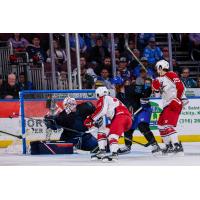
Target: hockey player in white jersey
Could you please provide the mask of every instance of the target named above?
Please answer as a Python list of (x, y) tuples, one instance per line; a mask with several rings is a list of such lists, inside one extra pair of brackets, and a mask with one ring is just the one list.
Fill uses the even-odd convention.
[(181, 143), (178, 138), (178, 135), (175, 129), (176, 126), (178, 121), (179, 116), (181, 112), (182, 108), (188, 101), (185, 95), (185, 90), (184, 85), (179, 78), (175, 72), (169, 71), (169, 64), (166, 60), (161, 60), (157, 62), (156, 66), (159, 77), (154, 80), (152, 84), (153, 89), (156, 93), (160, 92), (163, 102), (163, 111), (162, 111), (158, 120), (158, 128), (161, 136), (166, 146), (167, 147), (163, 150), (163, 154), (174, 153), (178, 153), (183, 154), (183, 148)]
[[(86, 127), (91, 128), (92, 128), (99, 119), (105, 116), (111, 121), (110, 124), (105, 127), (101, 127), (99, 130), (97, 135), (98, 143), (100, 151), (96, 154), (91, 157), (92, 159), (94, 158), (101, 159), (104, 161), (109, 161), (116, 160), (118, 157), (118, 140), (121, 135), (126, 131), (129, 130), (132, 124), (132, 118), (131, 114), (128, 110), (125, 105), (116, 98), (109, 96), (109, 93), (106, 87), (101, 87), (97, 88), (95, 93), (98, 100), (97, 102), (96, 111), (90, 116), (86, 119), (84, 123)], [(108, 139), (111, 155), (106, 155), (106, 151), (107, 141)]]

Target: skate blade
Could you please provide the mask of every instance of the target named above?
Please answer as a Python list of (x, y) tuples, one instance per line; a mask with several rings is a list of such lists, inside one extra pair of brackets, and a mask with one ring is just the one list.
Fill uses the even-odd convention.
[(179, 153), (174, 153), (174, 156), (179, 157), (183, 157), (184, 156), (184, 152), (177, 152)]
[(173, 157), (174, 155), (174, 153), (162, 153), (162, 156), (165, 157)]
[(96, 161), (101, 160), (101, 158), (94, 157), (90, 159), (92, 160), (90, 161)]
[(110, 160), (106, 158), (101, 160), (103, 161), (101, 162), (106, 163), (117, 162), (118, 160), (119, 159), (114, 159)]
[(163, 156), (163, 154), (160, 150), (159, 152), (152, 153), (152, 154), (154, 157), (158, 157)]
[(125, 155), (131, 153), (131, 151), (128, 151), (124, 152), (119, 152), (118, 155)]

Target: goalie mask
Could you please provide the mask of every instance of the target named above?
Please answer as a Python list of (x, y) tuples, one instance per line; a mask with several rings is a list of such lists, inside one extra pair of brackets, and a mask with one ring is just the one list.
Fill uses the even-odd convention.
[(169, 63), (165, 60), (161, 60), (156, 63), (156, 68), (159, 75), (162, 75), (163, 70), (165, 69), (169, 70)]
[(105, 87), (98, 87), (95, 92), (95, 93), (97, 99), (103, 96), (109, 95), (109, 92), (107, 88)]
[(77, 103), (75, 99), (70, 97), (66, 97), (63, 102), (63, 106), (67, 114), (68, 114), (75, 110), (75, 109), (77, 105)]

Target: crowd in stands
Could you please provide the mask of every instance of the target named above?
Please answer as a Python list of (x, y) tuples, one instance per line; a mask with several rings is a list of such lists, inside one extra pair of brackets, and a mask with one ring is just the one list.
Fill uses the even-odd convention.
[[(155, 34), (149, 33), (129, 34), (129, 40), (128, 44), (130, 48), (146, 69), (145, 71), (141, 65), (137, 62), (129, 51), (125, 47), (124, 34), (115, 34), (115, 40), (116, 76), (113, 77), (113, 65), (111, 57), (111, 45), (110, 34), (90, 33), (92, 34), (79, 34), (80, 57), (82, 88), (85, 89), (91, 89), (100, 85), (105, 86), (109, 89), (114, 89), (119, 96), (123, 94), (124, 86), (132, 84), (139, 85), (143, 85), (150, 80), (156, 78), (157, 74), (156, 73), (155, 66), (156, 62), (162, 59), (169, 61), (169, 54), (168, 47), (161, 48), (157, 46)], [(41, 34), (32, 34), (27, 38), (22, 34), (16, 33), (11, 35), (8, 41), (11, 42), (15, 52), (21, 52), (25, 51), (28, 53), (30, 60), (40, 63), (44, 63), (46, 73), (51, 72), (51, 56), (48, 42), (41, 38)], [(7, 80), (2, 80), (2, 75), (0, 75), (0, 99), (13, 99), (18, 98), (18, 91), (29, 89), (34, 89), (34, 83), (28, 82), (25, 71), (23, 72), (17, 77), (14, 73), (9, 74)], [(53, 44), (54, 51), (53, 53), (55, 61), (56, 70), (60, 76), (61, 84), (59, 85), (59, 89), (66, 89), (62, 83), (67, 82), (67, 57), (65, 49), (64, 36), (61, 34), (55, 34)], [(178, 67), (174, 58), (173, 63), (174, 71), (176, 71), (187, 88), (193, 88), (200, 87), (200, 79), (195, 80), (190, 77), (190, 72), (189, 68), (184, 68), (181, 72)], [(72, 69), (72, 77), (75, 89), (78, 84), (77, 76), (76, 51), (74, 34), (70, 34), (70, 45)], [(200, 48), (200, 34), (189, 34), (189, 46), (191, 51), (195, 48)]]

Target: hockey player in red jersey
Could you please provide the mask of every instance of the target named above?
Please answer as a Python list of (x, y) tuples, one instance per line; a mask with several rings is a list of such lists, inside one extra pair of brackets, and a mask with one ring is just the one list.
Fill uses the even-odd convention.
[(166, 147), (163, 151), (163, 154), (174, 153), (178, 153), (183, 154), (183, 148), (181, 142), (179, 142), (178, 136), (176, 131), (175, 128), (177, 125), (178, 119), (181, 112), (182, 108), (187, 102), (188, 101), (185, 95), (185, 90), (184, 85), (179, 78), (175, 72), (169, 71), (169, 64), (166, 60), (161, 60), (157, 62), (156, 67), (159, 77), (154, 80), (152, 84), (153, 90), (157, 93), (161, 92), (161, 96), (163, 101), (163, 111), (162, 111), (158, 120), (158, 127), (159, 131), (164, 143), (165, 143)]
[[(91, 128), (92, 128), (97, 121), (104, 116), (112, 122), (108, 125), (100, 128), (99, 129), (97, 136), (99, 147), (99, 152), (91, 157), (93, 159), (101, 159), (104, 161), (109, 161), (116, 160), (118, 157), (118, 140), (121, 135), (126, 131), (129, 130), (132, 124), (132, 118), (131, 114), (122, 102), (121, 102), (116, 98), (109, 96), (109, 93), (106, 87), (100, 87), (98, 88), (97, 88), (95, 93), (98, 100), (97, 102), (96, 111), (90, 116), (86, 119), (84, 123), (86, 127)], [(106, 155), (106, 151), (107, 141), (108, 139), (111, 155)]]

